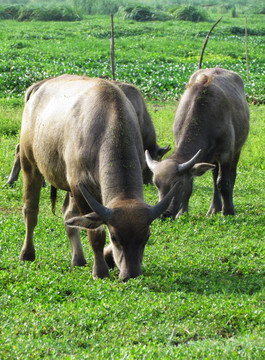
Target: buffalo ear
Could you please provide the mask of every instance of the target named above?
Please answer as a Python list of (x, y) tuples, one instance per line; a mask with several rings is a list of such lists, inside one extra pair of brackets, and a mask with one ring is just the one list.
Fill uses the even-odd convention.
[(199, 176), (203, 175), (206, 171), (211, 170), (213, 170), (216, 166), (216, 165), (208, 163), (196, 163), (190, 170), (190, 172), (192, 176)]
[(82, 216), (74, 217), (66, 221), (66, 224), (71, 227), (77, 228), (90, 229), (95, 229), (103, 224), (103, 222), (101, 218), (95, 212)]

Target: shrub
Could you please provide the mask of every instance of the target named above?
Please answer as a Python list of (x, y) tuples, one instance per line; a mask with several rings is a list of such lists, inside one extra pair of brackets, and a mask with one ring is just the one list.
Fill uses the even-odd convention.
[(164, 21), (168, 20), (170, 17), (169, 15), (164, 13), (160, 11), (155, 11), (148, 7), (142, 6), (129, 6), (125, 7), (121, 6), (119, 10), (117, 15), (124, 19), (129, 19), (142, 22), (147, 21), (151, 21), (155, 20)]
[[(264, 36), (265, 34), (265, 29), (263, 28), (259, 29), (255, 29), (249, 28), (247, 30), (248, 35), (257, 36)], [(242, 36), (245, 35), (245, 29), (244, 27), (240, 27), (234, 26), (230, 28), (230, 30), (231, 34), (236, 35)]]
[(17, 19), (19, 12), (21, 8), (21, 6), (19, 5), (0, 5), (0, 19)]
[(242, 28), (240, 27), (234, 26), (230, 28), (231, 34), (236, 35), (243, 35), (245, 34), (245, 30), (242, 26)]
[(178, 9), (173, 13), (174, 17), (178, 20), (183, 20), (195, 22), (206, 21), (208, 20), (207, 14), (204, 12), (197, 9), (196, 7), (192, 6), (185, 6)]
[(237, 17), (236, 10), (234, 6), (232, 9), (232, 16), (233, 18)]
[(152, 20), (152, 13), (148, 7), (139, 6), (133, 7), (134, 6), (131, 6), (127, 7), (122, 7), (119, 9), (119, 13), (123, 19), (130, 19), (138, 21), (148, 21)]
[(257, 14), (265, 14), (265, 6), (263, 7), (262, 7), (257, 10)]
[(50, 5), (31, 5), (25, 6), (20, 8), (19, 15), (17, 19), (19, 21), (30, 21), (34, 20), (45, 21), (75, 21), (81, 19), (80, 15), (70, 7), (66, 5), (52, 4)]

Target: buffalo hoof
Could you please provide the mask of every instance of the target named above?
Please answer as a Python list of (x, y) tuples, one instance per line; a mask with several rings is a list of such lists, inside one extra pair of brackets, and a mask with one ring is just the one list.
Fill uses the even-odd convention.
[(221, 212), (222, 208), (222, 204), (218, 204), (220, 205), (214, 205), (216, 206), (211, 205), (207, 213), (207, 216), (216, 214), (220, 212)]
[(179, 211), (175, 217), (175, 220), (178, 218), (183, 216), (184, 215), (188, 216), (189, 214), (188, 210), (181, 209), (180, 211), (179, 209)]
[(93, 278), (96, 279), (101, 279), (108, 278), (109, 276), (109, 270), (107, 265), (105, 261), (99, 265), (94, 265), (93, 268)]
[(8, 186), (12, 188), (14, 187), (14, 182), (12, 181), (7, 181), (5, 184), (5, 186)]
[(115, 262), (113, 256), (112, 248), (111, 244), (107, 246), (104, 250), (104, 257), (107, 264), (110, 269), (111, 267), (111, 269), (115, 267)]
[(28, 249), (24, 250), (22, 248), (22, 250), (19, 257), (20, 261), (34, 261), (35, 259), (35, 249), (33, 248), (34, 249), (26, 250)]
[(231, 216), (235, 215), (235, 210), (233, 209), (227, 209), (229, 210), (224, 210), (222, 211), (222, 215), (226, 216), (229, 215), (233, 215)]
[(217, 214), (222, 210), (209, 209), (206, 215), (209, 216)]
[(129, 279), (134, 279), (141, 275), (142, 275), (142, 271), (137, 271), (129, 274), (127, 273), (123, 274), (125, 273), (120, 273), (119, 278), (120, 281), (124, 282), (128, 282)]
[(79, 259), (75, 258), (76, 259), (72, 259), (72, 263), (71, 265), (73, 268), (77, 266), (77, 267), (81, 267), (86, 266), (87, 263), (85, 259), (83, 258)]

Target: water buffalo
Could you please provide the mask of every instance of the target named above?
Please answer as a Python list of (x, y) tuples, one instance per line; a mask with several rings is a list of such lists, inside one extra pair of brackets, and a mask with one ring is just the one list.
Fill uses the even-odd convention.
[[(177, 107), (173, 129), (175, 140), (175, 151), (169, 158), (160, 162), (154, 161), (146, 150), (146, 158), (148, 165), (154, 174), (154, 182), (158, 189), (160, 201), (165, 196), (175, 183), (179, 184), (175, 195), (169, 207), (163, 216), (174, 218), (188, 212), (188, 204), (192, 191), (193, 177), (203, 175), (207, 170), (212, 169), (213, 179), (213, 196), (208, 214), (213, 214), (222, 210), (222, 215), (235, 214), (233, 202), (233, 192), (236, 176), (236, 169), (242, 147), (247, 138), (249, 130), (249, 110), (244, 91), (244, 84), (239, 75), (231, 71), (218, 67), (214, 68), (196, 71), (191, 77)], [(192, 157), (189, 164), (193, 167), (182, 164)]]
[[(64, 75), (43, 82), (38, 88), (30, 87), (26, 93), (26, 102), (23, 114), (20, 142), (20, 159), (23, 176), (24, 190), (24, 201), (23, 212), (26, 229), (26, 234), (20, 257), (22, 261), (35, 259), (35, 251), (33, 241), (33, 232), (37, 222), (40, 193), (44, 177), (54, 187), (68, 192), (64, 206), (64, 219), (66, 231), (70, 241), (72, 253), (72, 266), (83, 266), (86, 262), (80, 240), (79, 228), (85, 228), (94, 254), (93, 276), (103, 278), (109, 276), (109, 270), (106, 261), (114, 260), (120, 271), (120, 278), (124, 280), (138, 276), (141, 272), (141, 265), (144, 249), (150, 233), (149, 225), (167, 209), (174, 194), (175, 188), (161, 201), (156, 206), (148, 206), (143, 199), (143, 187), (142, 170), (145, 162), (143, 145), (136, 113), (131, 103), (119, 88), (107, 80), (68, 75)], [(106, 225), (110, 236), (110, 244), (104, 254), (105, 238), (105, 228), (101, 225)]]
[[(131, 102), (136, 112), (142, 138), (144, 149), (149, 151), (152, 158), (159, 161), (170, 149), (170, 145), (164, 147), (160, 147), (157, 143), (155, 129), (152, 121), (147, 109), (143, 98), (139, 90), (133, 85), (121, 82), (115, 81), (113, 82), (123, 91), (126, 96)], [(12, 186), (13, 184), (18, 178), (21, 167), (20, 163), (20, 159), (19, 144), (17, 144), (15, 151), (15, 157), (12, 169), (6, 184)], [(148, 167), (145, 162), (145, 166), (143, 170), (143, 178), (144, 184), (152, 184), (152, 173)], [(29, 97), (44, 83), (50, 79), (44, 79), (32, 85), (29, 89), (27, 93), (27, 97)]]

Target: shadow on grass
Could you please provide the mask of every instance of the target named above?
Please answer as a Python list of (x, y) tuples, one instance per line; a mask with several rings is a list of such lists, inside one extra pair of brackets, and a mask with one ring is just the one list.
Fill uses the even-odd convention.
[(265, 287), (265, 271), (254, 270), (247, 274), (240, 270), (234, 272), (220, 272), (209, 270), (189, 270), (181, 272), (174, 272), (174, 269), (170, 274), (168, 268), (166, 269), (166, 273), (162, 281), (158, 281), (158, 279), (165, 270), (158, 267), (152, 266), (154, 270), (152, 274), (146, 271), (144, 272), (144, 276), (148, 277), (148, 281), (145, 281), (145, 286), (149, 287), (150, 291), (157, 292), (162, 292), (169, 293), (179, 291), (189, 293), (188, 292), (207, 295), (221, 293), (231, 294), (234, 293), (252, 295), (264, 291)]

